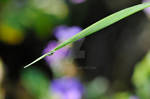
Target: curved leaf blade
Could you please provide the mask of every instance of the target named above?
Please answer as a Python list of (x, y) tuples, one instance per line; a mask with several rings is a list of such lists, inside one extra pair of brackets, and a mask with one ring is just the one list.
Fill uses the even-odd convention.
[(139, 4), (132, 7), (127, 8), (122, 10), (115, 13), (100, 20), (86, 28), (77, 34), (65, 41), (49, 52), (40, 57), (31, 63), (25, 66), (24, 68), (28, 67), (33, 64), (40, 60), (49, 55), (52, 55), (53, 53), (61, 48), (63, 48), (65, 46), (78, 40), (94, 33), (115, 23), (131, 15), (144, 9), (148, 7), (150, 7), (150, 2), (146, 2), (148, 3)]

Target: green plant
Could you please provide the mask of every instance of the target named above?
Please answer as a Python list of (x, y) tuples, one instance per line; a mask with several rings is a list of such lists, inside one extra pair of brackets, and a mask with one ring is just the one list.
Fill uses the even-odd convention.
[(55, 51), (60, 50), (58, 49), (62, 48), (67, 45), (76, 41), (89, 35), (95, 33), (95, 32), (100, 30), (113, 24), (114, 23), (115, 23), (131, 15), (144, 9), (148, 7), (150, 7), (150, 2), (146, 2), (148, 3), (138, 4), (140, 5), (135, 5), (135, 6), (124, 9), (113, 14), (102, 19), (97, 22), (86, 28), (82, 31), (75, 35), (69, 39), (65, 41), (49, 52), (36, 59), (36, 60), (25, 66), (24, 68), (28, 67), (33, 64), (47, 56), (51, 55), (55, 53)]

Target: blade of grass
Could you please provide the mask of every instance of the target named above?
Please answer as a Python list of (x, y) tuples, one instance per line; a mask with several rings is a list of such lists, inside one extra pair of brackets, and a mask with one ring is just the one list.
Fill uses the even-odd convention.
[(150, 7), (150, 2), (146, 2), (148, 3), (139, 4), (132, 7), (127, 8), (122, 10), (115, 13), (100, 20), (86, 28), (77, 34), (70, 38), (54, 48), (54, 49), (40, 57), (31, 63), (25, 66), (24, 68), (28, 67), (33, 64), (40, 60), (49, 55), (53, 55), (51, 54), (63, 47), (78, 40), (87, 36), (96, 32), (97, 31), (98, 31), (111, 25), (114, 23), (115, 23), (131, 15), (144, 9), (148, 7)]
[(55, 52), (51, 52), (47, 53), (38, 58), (29, 64), (23, 67), (26, 68), (30, 66), (40, 60), (47, 56), (49, 56), (53, 54)]

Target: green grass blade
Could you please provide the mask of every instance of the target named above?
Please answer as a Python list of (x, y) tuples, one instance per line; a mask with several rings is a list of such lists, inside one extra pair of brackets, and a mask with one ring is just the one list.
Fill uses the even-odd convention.
[(91, 25), (77, 34), (65, 41), (49, 52), (40, 57), (28, 65), (24, 67), (27, 67), (31, 65), (40, 60), (49, 55), (51, 55), (51, 53), (53, 53), (63, 47), (78, 40), (94, 33), (97, 31), (98, 31), (111, 25), (114, 23), (115, 23), (131, 15), (144, 9), (148, 7), (150, 7), (150, 2), (146, 2), (148, 3), (138, 4), (140, 5), (135, 5), (135, 6), (124, 9), (113, 14), (102, 19)]

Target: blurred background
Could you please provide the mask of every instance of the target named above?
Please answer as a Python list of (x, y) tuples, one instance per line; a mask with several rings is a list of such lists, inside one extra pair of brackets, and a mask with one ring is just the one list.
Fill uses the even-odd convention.
[(51, 56), (49, 56), (28, 68), (24, 69), (23, 67), (38, 57), (49, 51), (65, 40), (81, 31), (88, 26), (101, 19), (117, 11), (144, 2), (148, 2), (149, 0), (0, 0), (0, 99), (150, 99), (150, 50), (150, 8), (148, 8), (108, 27), (92, 35), (80, 40), (61, 49)]

